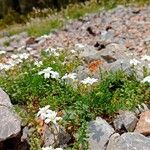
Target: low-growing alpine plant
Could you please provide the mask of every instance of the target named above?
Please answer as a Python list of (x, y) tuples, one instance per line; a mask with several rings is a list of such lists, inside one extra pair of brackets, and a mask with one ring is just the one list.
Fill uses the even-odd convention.
[[(32, 124), (37, 129), (38, 127), (37, 122), (33, 121), (36, 117), (43, 123), (51, 127), (52, 124), (58, 125), (61, 124), (72, 137), (72, 143), (66, 148), (75, 150), (79, 149), (88, 150), (87, 133), (86, 131), (88, 122), (98, 116), (114, 116), (117, 111), (121, 109), (127, 109), (131, 110), (142, 103), (150, 104), (149, 100), (150, 98), (150, 75), (148, 67), (147, 75), (141, 81), (137, 80), (134, 74), (128, 75), (123, 71), (120, 70), (116, 72), (105, 72), (100, 75), (100, 80), (92, 77), (88, 77), (80, 81), (78, 79), (78, 75), (74, 72), (77, 67), (82, 64), (81, 58), (78, 57), (78, 54), (75, 50), (69, 51), (62, 48), (49, 48), (42, 51), (40, 56), (36, 59), (27, 53), (12, 55), (7, 63), (9, 64), (0, 63), (0, 67), (1, 71), (0, 82), (1, 87), (9, 94), (13, 104), (16, 104), (17, 110), (21, 110), (22, 106), (27, 111), (28, 115), (21, 115), (22, 119), (25, 119), (28, 124)], [(44, 147), (38, 140), (40, 141), (40, 136), (36, 133), (30, 138), (32, 147), (40, 147), (44, 150), (62, 150), (57, 144), (55, 148), (54, 146)], [(132, 67), (133, 65), (133, 69), (144, 61), (149, 61), (149, 57), (145, 55), (139, 60), (134, 59), (129, 61)]]

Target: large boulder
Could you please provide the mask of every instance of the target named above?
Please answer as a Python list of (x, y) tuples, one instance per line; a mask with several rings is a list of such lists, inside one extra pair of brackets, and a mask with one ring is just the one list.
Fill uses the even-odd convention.
[(134, 130), (138, 121), (138, 119), (135, 115), (135, 113), (128, 111), (120, 111), (118, 116), (117, 116), (113, 122), (114, 124), (114, 126), (116, 130), (120, 130), (120, 129), (124, 128), (128, 131), (130, 131), (130, 132)]
[(11, 103), (9, 96), (0, 88), (0, 143), (10, 138), (17, 137), (18, 135), (21, 131), (21, 121), (19, 117), (15, 112)]
[(11, 103), (9, 96), (1, 89), (3, 88), (0, 88), (0, 106), (11, 107), (12, 109), (13, 105)]
[(129, 133), (125, 133), (120, 136), (118, 133), (116, 133), (111, 136), (106, 150), (150, 150), (150, 138), (148, 138), (138, 133), (133, 133), (127, 132)]
[(90, 122), (88, 127), (89, 139), (89, 149), (92, 150), (105, 150), (106, 148), (107, 143), (109, 140), (110, 136), (114, 133), (114, 129), (103, 119), (99, 117), (100, 118), (98, 118), (94, 121), (92, 121)]
[(21, 129), (21, 122), (19, 118), (15, 112), (11, 109), (7, 107), (3, 106), (0, 106), (0, 130), (1, 128), (0, 133), (0, 142), (7, 140), (9, 138), (15, 137), (16, 136), (20, 133)]

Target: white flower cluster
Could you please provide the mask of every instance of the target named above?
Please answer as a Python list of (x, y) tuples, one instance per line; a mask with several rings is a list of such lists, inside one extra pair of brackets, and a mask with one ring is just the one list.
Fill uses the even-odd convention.
[(61, 117), (57, 117), (57, 113), (56, 112), (49, 109), (51, 107), (48, 105), (42, 108), (39, 108), (39, 112), (37, 113), (37, 117), (38, 117), (42, 120), (47, 124), (52, 123), (57, 124), (57, 120), (58, 121), (63, 119)]
[(77, 76), (77, 74), (75, 73), (68, 73), (70, 74), (65, 74), (62, 78), (62, 80), (69, 79), (76, 80)]
[[(136, 59), (132, 59), (131, 61), (130, 59), (130, 64), (136, 66), (140, 64), (142, 64), (142, 62), (140, 62), (140, 61)], [(144, 55), (141, 57), (141, 61), (143, 61), (150, 62), (150, 57), (150, 56), (146, 55)], [(145, 77), (141, 82), (143, 83), (147, 83), (146, 82), (150, 83), (150, 76)], [(148, 69), (150, 69), (150, 63), (148, 65)]]
[(147, 83), (146, 82), (150, 83), (150, 76), (145, 77), (141, 82), (143, 83)]
[(64, 150), (61, 148), (54, 148), (51, 146), (49, 147), (43, 147), (42, 150)]
[(97, 82), (99, 80), (97, 79), (88, 77), (80, 82), (83, 84), (87, 84), (91, 85)]
[[(136, 66), (140, 64), (142, 64), (142, 62), (141, 61), (146, 61), (150, 61), (150, 56), (146, 55), (143, 55), (141, 58), (141, 59), (142, 60), (140, 61), (138, 60), (134, 58), (130, 60), (130, 65), (132, 65)], [(150, 68), (150, 64), (148, 64), (148, 68)]]
[(1, 55), (6, 54), (6, 51), (2, 51), (1, 49), (0, 54)]
[(84, 50), (83, 49), (87, 46), (80, 43), (76, 44), (75, 45), (75, 49), (78, 51)]
[(136, 66), (141, 63), (141, 62), (134, 58), (135, 59), (130, 60), (130, 65), (132, 65)]
[(49, 67), (39, 72), (38, 75), (40, 75), (44, 74), (44, 78), (46, 79), (52, 77), (50, 78), (58, 79), (59, 77), (59, 73), (55, 71), (53, 71), (51, 67)]
[(41, 61), (37, 61), (37, 59), (34, 63), (35, 66), (39, 67), (43, 65), (43, 62)]
[(40, 37), (46, 39), (53, 37), (52, 36), (52, 34), (46, 35), (46, 34)]
[(45, 52), (50, 54), (49, 55), (59, 56), (60, 54), (57, 52), (61, 50), (61, 48), (49, 48), (45, 49)]
[[(64, 80), (71, 79), (73, 81), (77, 81), (77, 74), (75, 73), (68, 73), (70, 74), (66, 74), (60, 79)], [(88, 77), (85, 79), (80, 81), (81, 83), (87, 85), (85, 84), (91, 85), (97, 82), (99, 80), (97, 79)]]
[(24, 60), (28, 59), (30, 55), (26, 53), (21, 53), (23, 54), (17, 54), (19, 55), (13, 54), (9, 57), (12, 57), (6, 61), (8, 62), (2, 63), (0, 63), (0, 70), (4, 70), (7, 71), (11, 69), (15, 66), (23, 62), (23, 60)]
[(146, 55), (145, 55), (143, 56), (142, 56), (141, 60), (148, 61), (150, 61), (150, 56)]

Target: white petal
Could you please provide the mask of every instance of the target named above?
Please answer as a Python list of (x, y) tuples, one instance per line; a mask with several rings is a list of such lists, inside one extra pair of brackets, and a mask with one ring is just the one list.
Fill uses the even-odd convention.
[(150, 76), (148, 76), (144, 78), (141, 82), (143, 83), (147, 82), (150, 83)]
[(44, 123), (45, 122), (47, 124), (48, 124), (52, 121), (49, 119), (45, 119)]

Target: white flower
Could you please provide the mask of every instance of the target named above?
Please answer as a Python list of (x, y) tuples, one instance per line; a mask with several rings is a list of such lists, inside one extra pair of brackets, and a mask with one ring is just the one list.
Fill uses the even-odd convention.
[(7, 71), (11, 69), (13, 67), (11, 65), (7, 64), (5, 64), (4, 67), (5, 71)]
[(22, 60), (18, 58), (18, 59), (15, 60), (16, 64), (18, 64), (24, 61), (22, 61)]
[(141, 62), (136, 59), (132, 59), (131, 61), (130, 59), (130, 65), (132, 65), (136, 66), (141, 63)]
[(55, 48), (50, 48), (50, 51), (53, 53), (57, 51), (57, 49)]
[(52, 35), (51, 34), (47, 35), (46, 34), (40, 37), (46, 39), (47, 39), (51, 37)]
[(142, 56), (141, 60), (150, 61), (150, 56), (146, 55)]
[(80, 49), (85, 48), (85, 45), (78, 43), (79, 44), (75, 44), (75, 47)]
[(13, 67), (17, 64), (16, 63), (14, 60), (10, 59), (7, 61), (7, 64)]
[(17, 59), (19, 56), (15, 54), (12, 54), (10, 57), (13, 59)]
[(57, 117), (57, 113), (56, 112), (49, 109), (50, 106), (48, 105), (42, 108), (39, 108), (39, 112), (37, 113), (37, 117), (38, 117), (43, 120), (44, 120), (45, 123), (48, 124), (51, 122), (55, 124), (57, 124), (57, 120), (58, 121), (63, 119), (61, 117)]
[(62, 77), (63, 81), (65, 79), (70, 79), (75, 80), (77, 78), (77, 74), (75, 73), (68, 73), (70, 74), (66, 74)]
[(75, 50), (71, 50), (70, 49), (71, 53), (76, 53), (76, 51)]
[(56, 48), (49, 48), (45, 49), (46, 54), (48, 51), (50, 55), (59, 56), (61, 54), (58, 53)]
[(62, 51), (65, 49), (61, 47), (57, 47), (57, 50)]
[(88, 84), (92, 85), (94, 83), (98, 81), (98, 79), (87, 77), (87, 78), (81, 81), (81, 83), (86, 84)]
[(43, 147), (42, 150), (64, 150), (61, 148), (56, 148), (56, 149), (51, 146), (49, 147)]
[(51, 146), (49, 147), (43, 147), (42, 150), (53, 150), (55, 149)]
[(51, 78), (58, 79), (59, 77), (59, 73), (55, 71), (50, 71), (51, 77)]
[(55, 56), (59, 56), (61, 54), (58, 53), (56, 48), (51, 48), (50, 50), (50, 54), (54, 55)]
[(4, 68), (4, 64), (2, 63), (0, 63), (0, 70), (3, 70)]
[(30, 55), (26, 53), (23, 53), (18, 55), (20, 59), (25, 59), (25, 60), (29, 58)]
[(6, 54), (6, 51), (0, 51), (0, 55), (5, 54)]
[(56, 79), (59, 78), (59, 73), (55, 71), (54, 70), (53, 72), (51, 67), (47, 67), (49, 68), (43, 70), (38, 73), (39, 75), (44, 74), (44, 78), (46, 79), (47, 78), (51, 78), (49, 77), (54, 78)]
[(57, 52), (52, 53), (55, 55), (53, 56), (57, 56), (57, 57), (61, 55)]
[(48, 105), (42, 108), (39, 108), (39, 112), (37, 113), (37, 117), (38, 117), (42, 114), (46, 112), (48, 109), (49, 111), (50, 105)]
[(150, 83), (150, 76), (148, 76), (144, 78), (141, 82), (143, 83), (147, 82)]
[(150, 69), (150, 64), (148, 64), (148, 68)]
[(0, 70), (4, 70), (3, 69), (7, 71), (7, 70), (11, 69), (11, 65), (4, 64), (0, 63)]
[(52, 123), (56, 124), (57, 119), (56, 119), (57, 117), (57, 113), (54, 111), (50, 110), (48, 111), (47, 112), (45, 122), (47, 124), (51, 122), (54, 122)]
[(26, 48), (24, 47), (26, 46), (22, 46), (20, 47), (16, 50), (20, 51)]
[(44, 50), (46, 53), (50, 51), (50, 48), (48, 48)]
[(34, 64), (35, 66), (39, 67), (44, 64), (42, 62), (42, 61), (35, 61)]
[(47, 79), (45, 78), (50, 78), (50, 73), (52, 69), (53, 68), (49, 67), (43, 70), (38, 73), (40, 75), (44, 74), (44, 78)]
[(57, 62), (53, 61), (51, 62), (54, 64)]
[(4, 70), (7, 71), (13, 68), (16, 64), (16, 62), (12, 60), (8, 60), (6, 64), (2, 63), (0, 63), (0, 70)]
[(25, 49), (29, 51), (34, 50), (32, 49), (34, 48), (28, 47)]

